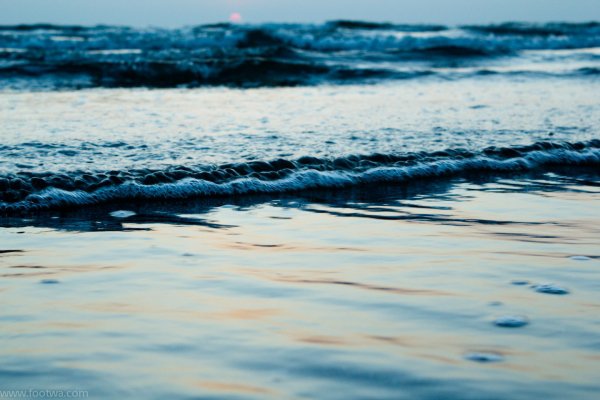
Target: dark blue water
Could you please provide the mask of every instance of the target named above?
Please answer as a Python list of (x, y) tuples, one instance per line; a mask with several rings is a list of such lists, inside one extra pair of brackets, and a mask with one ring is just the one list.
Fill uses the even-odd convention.
[(65, 88), (92, 87), (130, 87), (137, 86), (162, 87), (220, 85), (248, 87), (307, 85), (327, 82), (340, 83), (405, 79), (433, 76), (451, 79), (494, 74), (579, 76), (597, 75), (599, 71), (600, 24), (596, 23), (562, 23), (540, 24), (510, 23), (494, 25), (452, 27), (433, 25), (407, 25), (377, 24), (347, 21), (338, 21), (319, 25), (279, 24), (251, 25), (207, 25), (171, 30), (151, 28), (144, 29), (110, 26), (83, 27), (79, 26), (29, 25), (0, 27), (0, 74), (3, 85), (8, 87), (35, 86)]

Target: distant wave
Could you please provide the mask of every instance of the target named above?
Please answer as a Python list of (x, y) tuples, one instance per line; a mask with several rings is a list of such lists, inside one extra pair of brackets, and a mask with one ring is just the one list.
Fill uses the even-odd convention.
[(326, 26), (336, 29), (351, 29), (374, 30), (394, 30), (404, 32), (430, 32), (441, 31), (449, 29), (446, 25), (420, 24), (398, 24), (351, 20), (335, 20), (327, 23)]
[(587, 142), (568, 143), (540, 142), (532, 145), (502, 148), (491, 147), (478, 152), (456, 149), (426, 153), (353, 155), (334, 159), (324, 159), (306, 156), (295, 160), (283, 159), (226, 164), (218, 166), (176, 166), (161, 170), (136, 169), (123, 171), (46, 173), (33, 173), (21, 172), (0, 178), (0, 213), (7, 215), (31, 212), (37, 210), (80, 207), (122, 201), (166, 200), (223, 196), (236, 196), (261, 193), (272, 194), (320, 189), (332, 189), (366, 185), (407, 184), (428, 179), (445, 179), (460, 176), (487, 174), (515, 174), (533, 171), (547, 171), (553, 168), (582, 167), (597, 171), (600, 164), (600, 139)]
[(478, 26), (463, 26), (464, 29), (497, 35), (539, 36), (561, 36), (586, 35), (596, 35), (600, 34), (600, 22), (576, 23), (556, 23), (536, 24), (511, 22), (502, 24)]
[[(140, 29), (110, 26), (58, 26), (49, 24), (0, 26), (0, 86), (10, 86), (12, 80), (43, 82), (55, 87), (134, 86), (162, 87), (212, 85), (248, 86), (299, 85), (327, 82), (351, 82), (369, 79), (402, 79), (433, 75), (457, 77), (477, 75), (479, 70), (492, 70), (500, 58), (510, 58), (510, 64), (518, 65), (541, 61), (528, 55), (527, 51), (544, 50), (552, 51), (600, 48), (600, 23), (566, 23), (534, 24), (512, 23), (496, 25), (451, 27), (440, 25), (405, 25), (341, 20), (318, 25), (286, 24), (240, 25), (220, 24), (174, 29)], [(542, 60), (567, 66), (559, 75), (582, 75), (581, 70), (599, 68), (598, 59), (589, 58), (589, 65), (569, 67), (569, 62), (578, 60), (576, 56), (557, 56)], [(545, 71), (540, 73), (554, 74), (553, 70)]]

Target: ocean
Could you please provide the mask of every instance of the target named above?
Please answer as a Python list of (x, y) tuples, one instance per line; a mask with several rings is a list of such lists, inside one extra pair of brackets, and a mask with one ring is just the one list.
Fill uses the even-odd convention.
[(344, 20), (318, 24), (212, 24), (178, 29), (36, 25), (0, 26), (0, 335), (0, 398), (68, 397), (164, 399), (532, 399), (597, 398), (600, 364), (600, 23), (515, 23), (463, 26), (383, 24)]

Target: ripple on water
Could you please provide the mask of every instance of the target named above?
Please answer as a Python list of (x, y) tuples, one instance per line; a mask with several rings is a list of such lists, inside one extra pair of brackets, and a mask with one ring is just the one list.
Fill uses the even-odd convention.
[(514, 328), (521, 327), (527, 325), (529, 322), (528, 318), (524, 316), (514, 315), (506, 315), (497, 318), (494, 320), (494, 324), (499, 327)]
[(58, 284), (59, 282), (58, 280), (52, 279), (44, 279), (39, 282), (42, 284)]
[(464, 355), (464, 357), (467, 360), (476, 362), (483, 363), (499, 362), (504, 360), (504, 358), (501, 354), (493, 352), (470, 352)]
[(553, 283), (544, 283), (540, 284), (534, 285), (532, 287), (535, 291), (540, 293), (560, 295), (564, 295), (569, 293), (569, 290)]
[(571, 260), (580, 261), (587, 261), (591, 260), (591, 258), (587, 256), (580, 255), (577, 255), (569, 257)]

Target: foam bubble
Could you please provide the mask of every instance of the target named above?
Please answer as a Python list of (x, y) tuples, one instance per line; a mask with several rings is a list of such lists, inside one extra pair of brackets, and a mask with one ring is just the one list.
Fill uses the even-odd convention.
[(108, 214), (115, 218), (119, 218), (121, 219), (128, 218), (132, 216), (136, 215), (136, 213), (132, 211), (126, 210), (118, 210), (120, 211), (115, 211)]

